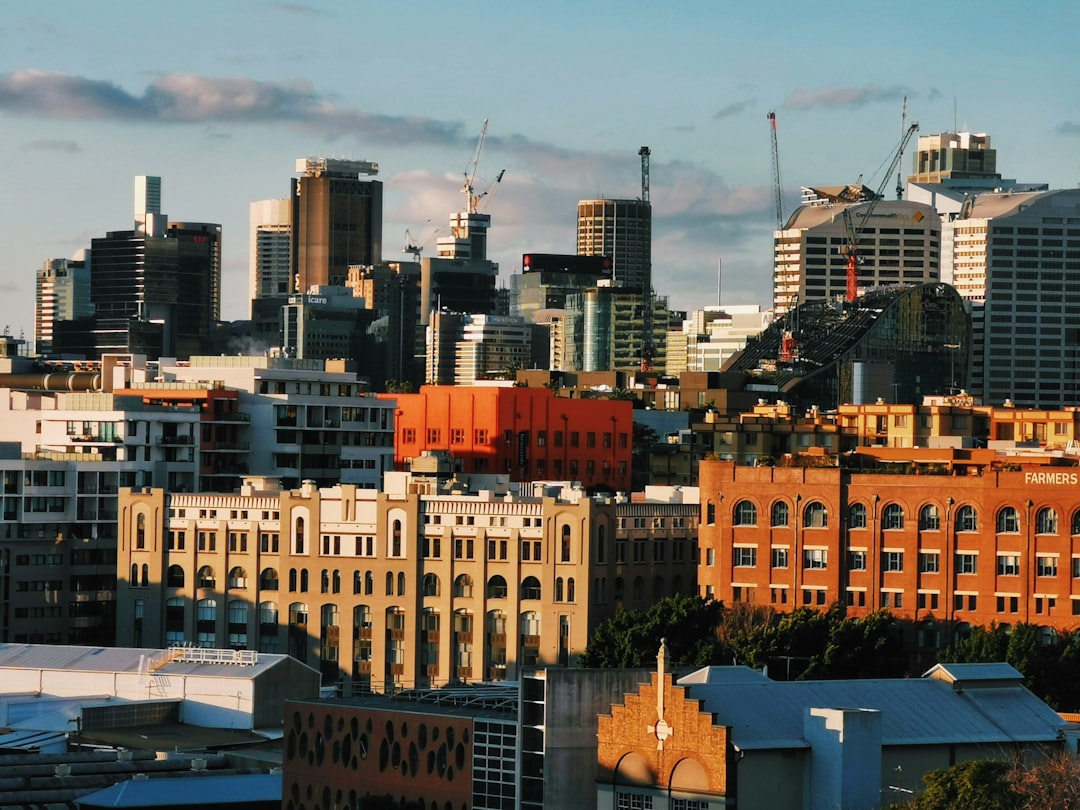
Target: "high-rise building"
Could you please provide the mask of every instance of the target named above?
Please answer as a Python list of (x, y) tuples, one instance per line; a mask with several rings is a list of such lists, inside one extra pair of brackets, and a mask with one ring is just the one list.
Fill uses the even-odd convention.
[(161, 235), (165, 221), (161, 211), (161, 178), (156, 176), (136, 176), (134, 186), (134, 204), (133, 208), (134, 230), (140, 233), (150, 235)]
[(914, 172), (908, 178), (909, 183), (940, 183), (944, 180), (1001, 179), (1001, 175), (997, 172), (996, 149), (991, 148), (990, 135), (980, 134), (947, 132), (933, 135), (920, 136), (914, 158)]
[(292, 256), (295, 290), (304, 292), (316, 285), (343, 285), (347, 279), (349, 265), (370, 265), (382, 260), (382, 183), (376, 180), (361, 179), (361, 175), (372, 177), (378, 173), (378, 165), (367, 161), (320, 158), (298, 158), (295, 169), (302, 175), (292, 180), (291, 191), (293, 234)]
[(859, 233), (859, 253), (858, 278), (860, 293), (869, 288), (898, 284), (920, 284), (939, 281), (941, 225), (940, 217), (930, 205), (905, 201), (879, 200), (870, 211), (870, 222), (863, 221), (872, 203), (860, 194), (861, 201), (852, 202), (849, 193), (852, 187), (804, 189), (805, 203), (789, 219), (784, 229), (774, 232), (773, 308), (778, 318), (801, 303), (842, 299), (846, 296), (846, 276), (847, 258), (841, 251), (851, 240), (846, 218), (850, 218)]
[(533, 330), (532, 324), (519, 317), (435, 312), (427, 328), (427, 339), (432, 348), (426, 352), (427, 364), (426, 384), (431, 385), (474, 385), (477, 381), (504, 378), (510, 369), (531, 367)]
[(952, 224), (954, 233), (953, 279), (958, 293), (971, 303), (973, 346), (961, 349), (971, 359), (971, 393), (989, 405), (1009, 400), (1022, 406), (1059, 408), (1080, 402), (1080, 262), (1080, 189), (1044, 192), (980, 194), (971, 200)]
[(250, 204), (249, 254), (250, 298), (253, 302), (257, 299), (270, 298), (283, 299), (293, 292), (292, 275), (292, 201), (287, 198), (256, 201)]
[(646, 293), (651, 290), (651, 204), (639, 199), (594, 199), (578, 201), (577, 210), (577, 253), (581, 255), (600, 255), (610, 257), (615, 285)]
[(73, 259), (47, 259), (37, 273), (36, 286), (35, 327), (35, 348), (38, 355), (47, 356), (53, 353), (54, 322), (88, 317), (94, 313), (90, 300), (90, 262), (88, 250), (80, 250)]

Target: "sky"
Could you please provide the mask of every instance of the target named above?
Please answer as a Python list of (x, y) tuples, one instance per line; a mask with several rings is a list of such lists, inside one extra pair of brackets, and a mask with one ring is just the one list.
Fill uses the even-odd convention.
[(375, 161), (384, 185), (383, 259), (401, 259), (407, 229), (430, 256), (451, 212), (465, 205), (461, 189), (485, 118), (490, 122), (474, 185), (491, 191), (481, 205), (492, 218), (488, 249), (506, 285), (526, 252), (575, 252), (576, 201), (596, 197), (634, 198), (641, 194), (640, 146), (650, 146), (654, 288), (680, 310), (722, 303), (770, 305), (774, 193), (768, 111), (776, 112), (785, 215), (797, 205), (800, 186), (862, 182), (876, 189), (901, 140), (903, 104), (924, 135), (956, 130), (990, 134), (1004, 177), (1071, 188), (1080, 182), (1080, 53), (1075, 46), (1080, 4), (1067, 0), (968, 3), (782, 2), (567, 0), (435, 3), (424, 0), (234, 0), (151, 3), (122, 0), (40, 0), (0, 4), (0, 147), (7, 182), (0, 198), (0, 329), (32, 339), (35, 273), (46, 259), (69, 257), (98, 235), (132, 228), (133, 177), (146, 174), (162, 176), (162, 210), (172, 219), (223, 224), (223, 319), (243, 319), (248, 313), (248, 216), (251, 201), (287, 196), (297, 157), (321, 156)]

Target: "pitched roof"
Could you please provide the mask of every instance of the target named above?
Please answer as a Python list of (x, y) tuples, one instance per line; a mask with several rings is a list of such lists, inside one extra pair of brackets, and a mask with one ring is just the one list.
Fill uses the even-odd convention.
[(125, 781), (78, 799), (77, 803), (80, 808), (166, 807), (196, 807), (204, 805), (221, 806), (223, 801), (229, 801), (229, 806), (242, 807), (250, 803), (280, 802), (282, 795), (282, 774), (276, 773), (240, 775), (142, 779)]

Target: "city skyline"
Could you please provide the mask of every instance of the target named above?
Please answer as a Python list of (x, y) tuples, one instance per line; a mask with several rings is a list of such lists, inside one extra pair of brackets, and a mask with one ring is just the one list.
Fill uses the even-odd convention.
[[(722, 258), (724, 303), (766, 303), (771, 299), (773, 204), (767, 111), (776, 109), (786, 214), (794, 210), (800, 185), (863, 181), (874, 187), (899, 140), (902, 99), (923, 135), (954, 129), (991, 134), (1003, 176), (1073, 188), (1080, 172), (1072, 157), (1080, 131), (1080, 104), (1063, 80), (1075, 62), (1069, 34), (1080, 10), (1062, 2), (1048, 3), (1040, 16), (992, 3), (976, 19), (964, 8), (886, 9), (846, 3), (808, 13), (797, 5), (729, 9), (698, 1), (660, 12), (641, 3), (526, 6), (513, 3), (480, 11), (429, 4), (354, 8), (325, 3), (247, 2), (220, 8), (194, 1), (183, 19), (127, 1), (110, 4), (111, 17), (78, 3), (56, 0), (25, 11), (0, 13), (0, 148), (8, 159), (0, 325), (32, 338), (35, 273), (47, 259), (69, 257), (107, 231), (129, 227), (131, 183), (136, 174), (162, 176), (162, 211), (172, 218), (223, 224), (222, 317), (236, 320), (247, 315), (249, 203), (287, 195), (296, 157), (318, 155), (375, 161), (385, 186), (383, 259), (403, 258), (406, 228), (434, 256), (436, 233), (463, 204), (460, 188), (485, 117), (491, 126), (477, 172), (477, 189), (494, 188), (482, 209), (493, 216), (488, 255), (501, 265), (500, 283), (507, 285), (524, 252), (573, 252), (577, 200), (640, 195), (639, 146), (650, 145), (654, 286), (675, 308), (690, 309), (716, 303), (717, 263)], [(900, 170), (910, 173), (910, 147)]]

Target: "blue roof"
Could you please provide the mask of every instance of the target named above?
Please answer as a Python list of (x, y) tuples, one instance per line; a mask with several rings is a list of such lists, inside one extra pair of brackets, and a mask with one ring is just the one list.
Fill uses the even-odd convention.
[(174, 778), (155, 778), (125, 781), (75, 800), (78, 808), (185, 807), (196, 807), (204, 805), (220, 805), (226, 802), (231, 806), (242, 807), (249, 803), (280, 802), (282, 797), (282, 773), (216, 776), (189, 776)]

